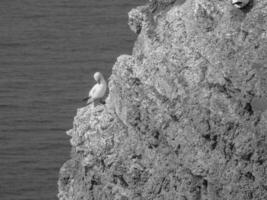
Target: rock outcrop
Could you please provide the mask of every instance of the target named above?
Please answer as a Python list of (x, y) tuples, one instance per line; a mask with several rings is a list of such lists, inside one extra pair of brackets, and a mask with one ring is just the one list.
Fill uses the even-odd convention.
[(240, 10), (232, 5), (230, 0), (151, 0), (147, 5), (135, 8), (129, 14), (129, 26), (138, 36), (131, 55), (123, 55), (118, 58), (113, 68), (109, 83), (109, 94), (105, 105), (89, 106), (79, 109), (74, 121), (73, 128), (66, 133), (71, 136), (72, 153), (71, 159), (62, 166), (58, 183), (60, 200), (252, 200), (267, 200), (267, 140), (267, 108), (266, 104), (267, 82), (267, 5), (265, 0), (254, 0)]

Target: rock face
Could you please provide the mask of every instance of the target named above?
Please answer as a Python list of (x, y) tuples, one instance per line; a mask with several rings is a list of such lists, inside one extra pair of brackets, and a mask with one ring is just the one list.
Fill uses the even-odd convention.
[(72, 153), (71, 159), (62, 166), (58, 183), (60, 200), (252, 200), (267, 200), (267, 141), (267, 108), (266, 104), (267, 82), (267, 7), (266, 0), (253, 0), (246, 7), (239, 9), (233, 6), (230, 0), (152, 0), (146, 5), (133, 9), (129, 14), (129, 26), (138, 36), (132, 55), (123, 55), (118, 58), (109, 81), (110, 92), (105, 105), (89, 106), (79, 109), (72, 129), (66, 133), (71, 136)]

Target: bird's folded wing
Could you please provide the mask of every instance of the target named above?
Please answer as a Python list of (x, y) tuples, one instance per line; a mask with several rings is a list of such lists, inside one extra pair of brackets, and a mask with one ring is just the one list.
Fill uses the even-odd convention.
[(87, 105), (92, 103), (93, 101), (94, 103), (94, 99), (92, 98), (87, 101)]
[(89, 95), (89, 97), (93, 97), (95, 92), (97, 88), (97, 85), (96, 85), (90, 90)]

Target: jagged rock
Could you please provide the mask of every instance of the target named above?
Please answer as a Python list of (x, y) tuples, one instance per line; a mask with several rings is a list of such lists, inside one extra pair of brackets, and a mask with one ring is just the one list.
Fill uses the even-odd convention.
[(118, 58), (113, 68), (109, 83), (110, 92), (105, 106), (89, 106), (79, 109), (72, 129), (66, 133), (71, 136), (72, 151), (71, 158), (61, 167), (59, 182), (59, 200), (202, 200), (267, 200), (267, 140), (267, 108), (266, 104), (267, 82), (267, 32), (267, 6), (264, 0), (255, 0), (252, 7), (248, 9), (236, 9), (230, 1), (222, 0), (167, 0), (163, 1), (150, 1), (148, 5), (136, 8), (129, 13), (129, 24), (132, 30), (138, 34), (132, 55), (123, 55)]
[(141, 6), (135, 9), (132, 9), (128, 14), (128, 19), (129, 17), (128, 24), (129, 26), (132, 31), (138, 34), (140, 33), (143, 25), (143, 23), (146, 19), (147, 18), (145, 13), (147, 8), (147, 6)]

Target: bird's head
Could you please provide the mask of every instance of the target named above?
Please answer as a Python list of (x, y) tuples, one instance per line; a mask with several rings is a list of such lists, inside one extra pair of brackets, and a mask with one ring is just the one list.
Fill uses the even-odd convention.
[(103, 76), (100, 72), (96, 72), (95, 74), (94, 72), (94, 78), (98, 84), (99, 83), (100, 83), (103, 77)]

